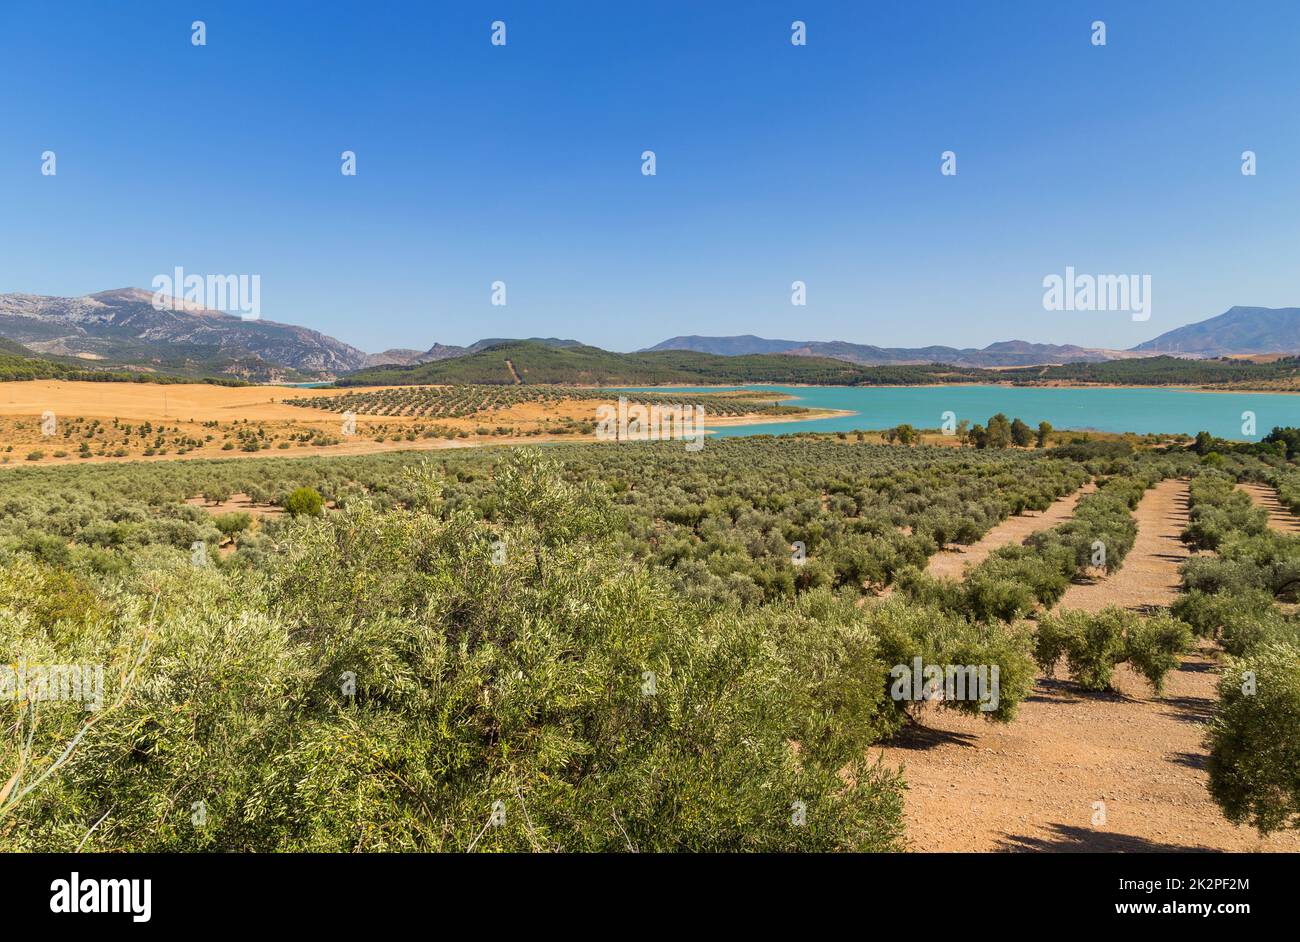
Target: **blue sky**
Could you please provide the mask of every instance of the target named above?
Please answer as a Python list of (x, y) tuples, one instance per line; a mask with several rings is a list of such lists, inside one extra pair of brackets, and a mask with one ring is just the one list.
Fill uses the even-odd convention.
[[(972, 2), (514, 3), (148, 2), (0, 4), (0, 290), (66, 295), (140, 285), (180, 264), (187, 272), (260, 274), (263, 317), (313, 327), (368, 350), (470, 342), (484, 336), (565, 336), (622, 351), (678, 334), (738, 334), (882, 344), (979, 346), (1009, 338), (1123, 348), (1236, 305), (1300, 306), (1300, 3), (976, 1)], [(1151, 274), (1152, 319), (1135, 324), (1125, 312), (1045, 312), (1042, 279), (1070, 265), (1082, 272)], [(792, 20), (807, 22), (807, 47), (789, 44)], [(790, 305), (790, 283), (807, 282), (808, 306)], [(491, 21), (507, 22), (507, 46), (489, 44)], [(340, 174), (342, 150), (357, 152), (358, 176)], [(1240, 174), (1240, 153), (1257, 152), (1258, 176)], [(1090, 23), (1107, 22), (1107, 46), (1090, 45)], [(942, 151), (957, 152), (957, 176), (939, 174)], [(206, 22), (207, 46), (191, 46), (190, 22)], [(507, 282), (508, 305), (491, 306), (490, 284)], [(642, 150), (657, 152), (657, 176), (641, 175)], [(40, 154), (57, 153), (58, 176), (42, 176)]]

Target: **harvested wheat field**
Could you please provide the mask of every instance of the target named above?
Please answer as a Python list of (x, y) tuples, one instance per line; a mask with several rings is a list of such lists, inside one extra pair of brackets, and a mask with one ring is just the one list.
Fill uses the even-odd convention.
[[(1012, 724), (1004, 726), (926, 705), (920, 721), (878, 752), (888, 767), (903, 767), (909, 786), (906, 801), (907, 830), (914, 849), (922, 851), (1199, 851), (1300, 851), (1300, 834), (1293, 832), (1260, 838), (1252, 828), (1236, 828), (1225, 820), (1206, 789), (1204, 727), (1214, 707), (1217, 653), (1204, 644), (1168, 678), (1164, 697), (1156, 698), (1145, 681), (1122, 664), (1116, 669), (1114, 694), (1092, 694), (1068, 681), (1040, 675)], [(1112, 604), (1135, 608), (1169, 604), (1177, 591), (1177, 566), (1188, 554), (1177, 537), (1186, 523), (1188, 482), (1168, 479), (1146, 493), (1134, 514), (1139, 526), (1136, 542), (1122, 569), (1109, 579), (1070, 587), (1061, 607), (1098, 610)], [(1092, 823), (1104, 811), (1104, 823)]]
[(330, 413), (285, 404), (285, 400), (342, 393), (346, 390), (303, 389), (275, 386), (249, 386), (231, 387), (197, 383), (160, 384), (144, 383), (73, 382), (49, 380), (6, 384), (0, 396), (0, 416), (39, 416), (47, 410), (59, 415), (79, 415), (137, 420), (228, 421), (236, 419), (256, 421), (301, 420), (308, 416), (333, 418)]
[(1264, 484), (1250, 483), (1242, 483), (1237, 486), (1249, 495), (1256, 505), (1263, 508), (1268, 512), (1269, 524), (1273, 529), (1290, 534), (1300, 534), (1300, 519), (1281, 503), (1274, 488)]
[[(358, 455), (384, 452), (593, 439), (596, 407), (615, 401), (598, 399), (523, 401), (493, 406), (468, 414), (434, 418), (356, 411), (354, 428), (345, 433), (343, 414), (310, 405), (291, 405), (295, 401), (392, 391), (389, 387), (353, 387), (334, 389), (252, 386), (232, 387), (198, 383), (174, 384), (37, 381), (8, 383), (0, 399), (0, 467), (141, 460), (148, 461), (275, 454)], [(709, 417), (708, 426), (794, 421), (836, 414), (824, 409), (796, 415), (734, 415)], [(48, 435), (42, 423), (51, 416), (55, 431)]]
[(1020, 544), (1034, 532), (1054, 527), (1070, 519), (1079, 500), (1096, 489), (1095, 483), (1090, 482), (1073, 493), (1060, 498), (1044, 511), (1027, 513), (1009, 517), (992, 528), (977, 542), (968, 546), (959, 546), (936, 553), (929, 558), (927, 572), (930, 576), (961, 579), (965, 570), (982, 562), (992, 553), (1003, 546)]

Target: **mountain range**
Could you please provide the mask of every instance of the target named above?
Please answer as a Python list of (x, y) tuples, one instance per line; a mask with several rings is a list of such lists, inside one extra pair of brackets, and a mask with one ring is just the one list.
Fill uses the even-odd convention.
[(107, 366), (129, 365), (147, 371), (170, 372), (221, 373), (252, 379), (272, 381), (295, 377), (348, 372), (367, 365), (365, 352), (319, 332), (302, 327), (260, 319), (249, 320), (178, 301), (161, 309), (154, 307), (152, 292), (128, 287), (72, 299), (24, 294), (0, 294), (0, 335), (39, 355), (77, 359)]
[(684, 350), (728, 356), (762, 353), (836, 358), (864, 366), (905, 365), (940, 363), (963, 367), (982, 368), (1100, 362), (1137, 356), (1173, 355), (1187, 357), (1215, 357), (1256, 354), (1300, 354), (1300, 308), (1271, 308), (1237, 306), (1215, 317), (1169, 331), (1127, 350), (1032, 343), (1017, 340), (994, 343), (982, 348), (956, 348), (938, 345), (919, 348), (889, 348), (838, 341), (801, 341), (768, 339), (750, 335), (711, 337), (682, 335), (659, 343), (645, 351)]
[(1133, 352), (1145, 354), (1162, 353), (1211, 357), (1247, 354), (1292, 354), (1300, 352), (1300, 308), (1270, 308), (1234, 306), (1224, 313), (1210, 319), (1172, 330), (1133, 348)]
[(981, 349), (934, 346), (919, 348), (889, 348), (838, 341), (829, 342), (772, 340), (747, 335), (736, 337), (706, 337), (696, 336), (674, 337), (644, 351), (685, 350), (727, 356), (761, 353), (821, 357), (843, 360), (863, 366), (910, 365), (937, 363), (979, 368), (1054, 364), (1072, 362), (1098, 362), (1123, 356), (1122, 352), (1089, 349), (1072, 345), (1035, 344), (1022, 341), (1010, 341), (995, 343)]
[[(225, 375), (261, 382), (331, 379), (360, 370), (399, 369), (467, 357), (510, 343), (526, 343), (588, 356), (597, 349), (570, 339), (548, 338), (486, 338), (466, 347), (436, 343), (427, 349), (401, 348), (371, 354), (315, 330), (263, 319), (247, 319), (178, 301), (156, 309), (151, 292), (137, 288), (123, 288), (75, 298), (52, 297), (28, 294), (0, 294), (0, 338), (19, 344), (36, 356), (82, 363), (86, 368), (109, 367), (185, 375)], [(1100, 362), (1165, 354), (1195, 358), (1259, 354), (1294, 354), (1300, 352), (1300, 308), (1234, 307), (1221, 315), (1167, 332), (1125, 351), (1010, 340), (975, 349), (940, 346), (894, 348), (846, 342), (770, 339), (754, 336), (678, 336), (630, 356), (686, 351), (718, 357), (806, 357), (817, 361), (816, 370), (826, 369), (824, 361), (838, 361), (859, 366), (902, 366), (939, 363), (966, 368), (994, 368)], [(660, 369), (665, 360), (648, 360)]]

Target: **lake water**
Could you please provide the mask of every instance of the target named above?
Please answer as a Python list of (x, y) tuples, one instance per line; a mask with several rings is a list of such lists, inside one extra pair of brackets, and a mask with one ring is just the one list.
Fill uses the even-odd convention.
[[(1059, 429), (1090, 429), (1111, 432), (1194, 434), (1202, 430), (1226, 439), (1258, 440), (1275, 426), (1300, 426), (1300, 395), (1271, 393), (1223, 393), (1161, 388), (1090, 388), (1080, 389), (992, 386), (895, 387), (817, 387), (749, 386), (742, 388), (782, 393), (795, 397), (784, 404), (852, 411), (854, 415), (815, 420), (720, 427), (715, 432), (720, 437), (791, 433), (797, 431), (831, 432), (888, 428), (907, 422), (918, 428), (939, 428), (947, 410), (973, 424), (986, 424), (990, 416), (1001, 412), (1035, 426), (1044, 419)], [(1243, 412), (1254, 412), (1256, 435), (1243, 434)], [(675, 393), (719, 392), (719, 386), (664, 390)]]

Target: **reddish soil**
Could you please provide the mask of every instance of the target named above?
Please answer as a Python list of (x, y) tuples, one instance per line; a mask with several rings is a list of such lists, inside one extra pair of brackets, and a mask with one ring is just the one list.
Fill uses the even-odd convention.
[(1248, 493), (1257, 506), (1263, 507), (1268, 513), (1270, 526), (1279, 531), (1290, 534), (1300, 534), (1300, 519), (1281, 503), (1274, 488), (1268, 485), (1252, 483), (1238, 484), (1238, 488)]
[[(1116, 673), (1114, 694), (1092, 694), (1063, 679), (1042, 676), (1010, 725), (999, 725), (926, 705), (920, 722), (877, 751), (887, 766), (903, 768), (909, 787), (905, 806), (909, 841), (918, 851), (1300, 851), (1300, 833), (1291, 832), (1260, 838), (1255, 831), (1227, 823), (1206, 788), (1204, 728), (1213, 711), (1218, 654), (1207, 645), (1188, 656), (1168, 678), (1163, 698), (1156, 698), (1145, 681), (1121, 664)], [(1176, 592), (1178, 564), (1188, 553), (1177, 538), (1186, 521), (1187, 482), (1167, 481), (1147, 492), (1134, 515), (1140, 525), (1137, 540), (1122, 569), (1108, 580), (1070, 588), (1065, 606), (1096, 610), (1110, 603), (1134, 607), (1167, 604)]]
[(1111, 605), (1136, 609), (1168, 605), (1176, 599), (1180, 582), (1178, 567), (1192, 554), (1179, 538), (1188, 521), (1188, 481), (1168, 478), (1146, 492), (1133, 514), (1139, 529), (1134, 545), (1118, 572), (1095, 581), (1070, 585), (1058, 608), (1097, 611)]
[(944, 550), (930, 557), (927, 566), (927, 572), (930, 576), (961, 579), (967, 567), (977, 565), (1002, 546), (1021, 543), (1034, 532), (1054, 527), (1070, 518), (1080, 498), (1096, 489), (1094, 484), (1090, 482), (1075, 492), (1059, 499), (1043, 512), (1029, 512), (1007, 518), (992, 528), (976, 543)]
[(245, 494), (232, 494), (228, 500), (220, 503), (210, 503), (202, 495), (189, 498), (184, 502), (188, 505), (197, 506), (214, 515), (235, 512), (242, 512), (247, 513), (254, 517), (272, 517), (284, 514), (283, 508), (273, 504), (256, 504)]

